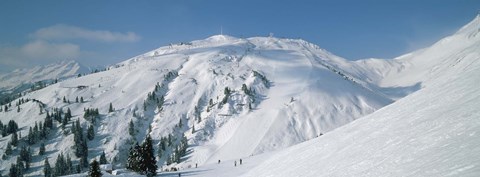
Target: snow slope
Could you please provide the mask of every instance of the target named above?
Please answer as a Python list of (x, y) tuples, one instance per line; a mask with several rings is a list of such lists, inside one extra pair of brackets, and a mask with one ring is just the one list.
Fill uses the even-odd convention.
[[(363, 81), (349, 77), (348, 73), (336, 68), (334, 63), (347, 61), (303, 40), (284, 39), (265, 37), (258, 37), (243, 39), (222, 35), (218, 35), (202, 40), (166, 46), (138, 56), (120, 63), (106, 71), (66, 80), (27, 94), (23, 98), (35, 99), (44, 103), (50, 112), (54, 108), (71, 109), (73, 116), (72, 120), (79, 118), (84, 128), (91, 123), (82, 118), (84, 108), (100, 108), (100, 117), (96, 126), (96, 138), (89, 142), (89, 158), (97, 157), (103, 150), (107, 155), (107, 159), (120, 168), (125, 164), (126, 152), (134, 141), (142, 141), (151, 126), (151, 134), (156, 143), (162, 137), (174, 132), (186, 135), (190, 144), (189, 153), (180, 164), (172, 164), (183, 169), (196, 163), (200, 165), (215, 162), (219, 159), (228, 160), (280, 149), (311, 139), (370, 113), (392, 102), (390, 99), (362, 85)], [(27, 135), (29, 126), (44, 119), (45, 114), (39, 115), (38, 104), (31, 102), (21, 105), (21, 112), (12, 111), (0, 113), (2, 123), (14, 118), (22, 128), (21, 135)], [(52, 165), (60, 151), (73, 157), (72, 150), (73, 135), (66, 133), (56, 124), (57, 128), (47, 143), (47, 155)], [(165, 95), (165, 101), (161, 110), (151, 102), (143, 106), (147, 96), (155, 90), (156, 84), (159, 88), (155, 95)], [(34, 157), (33, 170), (29, 175), (39, 175), (44, 157)], [(16, 158), (11, 157), (0, 163), (2, 172), (7, 170)], [(131, 138), (127, 130), (130, 119), (135, 123), (137, 134)], [(11, 136), (1, 138), (0, 147), (2, 154)], [(85, 103), (78, 103), (74, 101), (76, 97), (84, 97)], [(111, 102), (116, 110), (108, 114), (108, 107)], [(158, 159), (161, 166), (166, 160), (166, 156)], [(181, 119), (184, 124), (180, 129), (176, 125)], [(227, 97), (224, 90), (227, 86), (231, 90)], [(37, 151), (39, 145), (34, 145), (33, 150)], [(62, 102), (63, 97), (71, 103)], [(246, 89), (241, 88), (245, 83)]]
[[(476, 35), (480, 32), (480, 18), (478, 15), (473, 21), (451, 36), (441, 40), (432, 46), (400, 57), (394, 60), (405, 67), (400, 70), (382, 71), (388, 74), (379, 82), (381, 86), (406, 86), (420, 82), (423, 88), (369, 115), (330, 132), (325, 135), (314, 140), (303, 143), (278, 153), (250, 171), (245, 176), (424, 176), (478, 176), (480, 172), (479, 162), (480, 144), (479, 136), (480, 124), (478, 120), (480, 113), (480, 91), (478, 87), (480, 71), (480, 36)], [(379, 61), (370, 60), (365, 63)]]

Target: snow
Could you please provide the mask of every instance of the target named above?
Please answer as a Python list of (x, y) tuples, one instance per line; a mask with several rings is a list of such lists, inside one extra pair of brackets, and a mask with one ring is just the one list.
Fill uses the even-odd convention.
[[(393, 76), (388, 76), (381, 82), (404, 86), (418, 81), (427, 86), (367, 116), (350, 123), (313, 140), (292, 147), (276, 154), (243, 176), (476, 176), (480, 173), (478, 153), (480, 152), (480, 143), (478, 135), (480, 126), (478, 119), (480, 115), (480, 92), (478, 88), (480, 65), (479, 59), (480, 55), (478, 37), (472, 37), (471, 31), (478, 31), (479, 17), (455, 34), (442, 40), (428, 48), (397, 58), (395, 62), (404, 62), (412, 64)], [(364, 63), (381, 62), (371, 60)], [(392, 79), (395, 75), (399, 78)]]
[(480, 169), (477, 165), (480, 161), (477, 155), (480, 151), (479, 131), (480, 125), (478, 120), (480, 101), (480, 92), (476, 86), (480, 80), (478, 76), (480, 69), (478, 56), (465, 59), (473, 63), (459, 76), (454, 75), (445, 80), (435, 83), (435, 86), (423, 89), (379, 110), (372, 114), (341, 127), (314, 140), (303, 143), (277, 154), (249, 172), (246, 176), (478, 176)]
[[(84, 128), (91, 123), (82, 118), (84, 108), (99, 108), (101, 114), (95, 129), (95, 139), (89, 142), (89, 159), (98, 158), (102, 152), (106, 153), (107, 160), (124, 176), (133, 176), (137, 174), (123, 170), (128, 150), (135, 141), (141, 141), (148, 132), (157, 144), (160, 138), (174, 132), (185, 135), (190, 143), (187, 155), (180, 164), (164, 165), (166, 157), (158, 158), (160, 168), (178, 167), (185, 176), (247, 176), (477, 176), (480, 172), (477, 166), (480, 141), (477, 140), (480, 94), (477, 88), (480, 56), (478, 30), (480, 18), (478, 17), (456, 33), (427, 48), (392, 59), (369, 59), (354, 61), (346, 60), (303, 40), (268, 37), (237, 38), (224, 35), (217, 35), (201, 40), (165, 46), (116, 64), (104, 71), (66, 80), (27, 94), (23, 98), (37, 99), (46, 104), (49, 111), (54, 108), (71, 109), (75, 120), (79, 119)], [(43, 159), (48, 158), (53, 165), (59, 153), (69, 154), (76, 163), (77, 159), (72, 152), (73, 134), (64, 135), (58, 123), (46, 143), (46, 156), (34, 156), (32, 168), (26, 176), (37, 176), (42, 174)], [(21, 105), (21, 111), (17, 112), (15, 106), (8, 112), (0, 112), (0, 120), (4, 123), (13, 118), (19, 125), (23, 137), (27, 135), (29, 126), (44, 119), (46, 114), (39, 114), (38, 103), (28, 102)], [(143, 106), (148, 94), (153, 91), (157, 83), (162, 87), (155, 93), (165, 95), (165, 103), (161, 111), (154, 105), (148, 105), (145, 112)], [(10, 157), (0, 162), (0, 169), (4, 175), (16, 158)], [(127, 131), (129, 121), (135, 122), (136, 132), (132, 138)], [(3, 153), (10, 136), (0, 138), (0, 153)], [(225, 95), (224, 90), (227, 86), (232, 91), (225, 104), (221, 103)], [(244, 83), (255, 94), (249, 95), (241, 89)], [(177, 175), (178, 172), (161, 172), (160, 176)], [(84, 97), (85, 103), (75, 103), (75, 97)], [(241, 165), (232, 166), (240, 157), (245, 162)], [(195, 106), (199, 111), (201, 122), (196, 119)], [(78, 72), (77, 67), (70, 67), (66, 72)], [(114, 112), (108, 113), (109, 103), (115, 108)], [(38, 143), (32, 147), (35, 155), (39, 147)], [(176, 125), (181, 119), (184, 124), (180, 129)], [(71, 102), (66, 104), (61, 100), (64, 96)]]

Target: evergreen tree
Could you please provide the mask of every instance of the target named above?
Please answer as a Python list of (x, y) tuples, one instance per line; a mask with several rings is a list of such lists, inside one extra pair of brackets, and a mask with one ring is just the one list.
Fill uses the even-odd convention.
[(81, 157), (80, 160), (80, 164), (81, 164), (83, 168), (87, 168), (89, 164), (88, 163), (87, 156), (85, 155)]
[(11, 141), (11, 145), (15, 146), (15, 148), (18, 144), (18, 137), (17, 132), (16, 132), (12, 134)]
[(154, 153), (154, 147), (153, 149), (152, 139), (149, 134), (147, 136), (142, 144), (141, 148), (141, 152), (142, 158), (140, 158), (140, 169), (143, 174), (151, 175), (155, 176), (157, 168), (156, 161)]
[(93, 125), (90, 125), (88, 128), (87, 133), (87, 137), (89, 140), (93, 140), (95, 135), (94, 129)]
[(15, 164), (11, 164), (11, 166), (9, 172), (9, 177), (18, 177), (18, 175), (17, 168)]
[(66, 165), (66, 174), (70, 174), (74, 173), (73, 164), (71, 158), (69, 154), (67, 154), (66, 162), (65, 167)]
[(94, 159), (92, 163), (90, 164), (90, 168), (88, 173), (88, 177), (101, 177), (102, 175), (99, 165), (99, 163)]
[(77, 104), (79, 101), (78, 95), (75, 100)]
[(20, 112), (20, 106), (17, 106), (17, 112)]
[(11, 155), (12, 153), (12, 147), (10, 141), (7, 145), (5, 152), (6, 155)]
[(113, 103), (110, 103), (109, 108), (108, 112), (109, 110), (109, 113), (114, 111), (112, 104)]
[(47, 112), (46, 117), (44, 123), (44, 125), (45, 123), (44, 128), (47, 127), (51, 129), (53, 128), (53, 120), (50, 114), (48, 113), (50, 112)]
[(141, 156), (140, 151), (141, 149), (138, 143), (134, 143), (136, 144), (130, 148), (128, 157), (127, 162), (126, 168), (131, 170), (134, 171), (138, 172), (140, 171), (139, 166), (139, 160)]
[(129, 124), (129, 134), (132, 136), (134, 136), (135, 132), (134, 125), (133, 121), (131, 120)]
[(72, 114), (70, 108), (67, 108), (67, 114), (66, 112), (65, 116), (67, 119), (67, 121), (70, 121), (72, 116)]
[(44, 177), (52, 177), (52, 169), (47, 158), (45, 158), (44, 165), (43, 174), (44, 172)]
[(45, 145), (46, 144), (42, 143), (40, 145), (39, 151), (39, 155), (44, 155), (45, 153)]
[(20, 160), (20, 157), (17, 157), (16, 168), (17, 172), (17, 176), (22, 177), (23, 177), (23, 175), (25, 171), (25, 167), (24, 163)]
[(63, 100), (64, 101), (62, 102), (67, 103), (67, 101), (64, 95)]
[(27, 137), (28, 144), (32, 145), (35, 144), (35, 140), (32, 127), (30, 127), (29, 130)]
[(82, 167), (80, 163), (76, 165), (76, 173), (81, 173)]
[(80, 102), (83, 103), (84, 102), (83, 95), (80, 99)]
[(62, 153), (58, 155), (57, 158), (56, 163), (55, 161), (54, 174), (56, 176), (62, 176), (67, 174), (66, 171), (66, 164), (65, 159), (63, 153)]
[(108, 163), (106, 157), (105, 152), (103, 151), (100, 157), (99, 162), (101, 164), (107, 164)]

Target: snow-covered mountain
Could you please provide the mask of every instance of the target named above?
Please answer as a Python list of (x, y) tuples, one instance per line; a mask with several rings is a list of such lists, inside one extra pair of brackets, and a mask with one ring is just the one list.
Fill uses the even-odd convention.
[(478, 119), (480, 115), (480, 92), (479, 87), (480, 78), (480, 16), (477, 16), (474, 20), (452, 35), (441, 40), (430, 47), (399, 57), (392, 61), (378, 60), (356, 61), (371, 69), (378, 67), (385, 67), (379, 70), (383, 77), (376, 81), (380, 87), (408, 87), (420, 83), (421, 89), (369, 115), (328, 133), (324, 136), (299, 145), (279, 153), (253, 169), (246, 176), (478, 176), (480, 172), (478, 154), (480, 150), (479, 130), (480, 126)]
[(5, 96), (6, 97), (20, 93), (29, 89), (33, 86), (41, 87), (41, 85), (47, 85), (51, 83), (56, 79), (64, 79), (76, 76), (79, 74), (83, 74), (90, 73), (89, 69), (80, 64), (73, 60), (65, 60), (59, 62), (43, 66), (38, 66), (33, 68), (25, 69), (18, 69), (11, 72), (10, 73), (0, 74), (0, 100), (4, 102)]
[[(188, 143), (188, 153), (181, 158), (181, 162), (168, 165), (184, 169), (198, 164), (201, 168), (185, 170), (193, 175), (206, 176), (235, 176), (243, 174), (249, 176), (394, 176), (404, 175), (423, 176), (471, 175), (478, 174), (476, 155), (479, 151), (477, 138), (479, 95), (477, 88), (479, 66), (480, 16), (451, 36), (441, 40), (432, 46), (391, 60), (373, 59), (354, 61), (346, 60), (303, 40), (268, 37), (239, 38), (223, 35), (214, 36), (201, 40), (165, 46), (117, 64), (105, 71), (66, 80), (27, 94), (21, 98), (33, 100), (0, 112), (0, 120), (4, 123), (14, 119), (18, 124), (24, 141), (30, 126), (45, 119), (47, 110), (51, 113), (58, 109), (71, 110), (73, 118), (63, 123), (55, 122), (45, 142), (47, 151), (46, 155), (34, 155), (28, 175), (40, 175), (44, 158), (48, 157), (52, 165), (60, 153), (68, 154), (77, 164), (79, 159), (74, 156), (74, 135), (69, 131), (74, 121), (78, 119), (82, 127), (94, 126), (95, 138), (88, 142), (89, 159), (97, 158), (103, 151), (116, 168), (124, 167), (129, 148), (150, 133), (156, 145), (164, 138), (174, 139), (158, 159), (158, 164), (165, 169), (165, 164), (184, 135)], [(18, 155), (18, 146), (13, 154), (0, 161), (0, 169), (4, 175)], [(83, 116), (87, 108), (98, 108), (100, 114), (94, 123)], [(220, 160), (229, 163), (240, 158), (245, 159), (245, 165), (239, 168), (215, 164)], [(4, 153), (12, 134), (0, 139), (0, 154)], [(38, 152), (39, 147), (38, 143), (30, 146), (34, 152)], [(130, 122), (134, 123), (134, 133), (128, 131)]]
[[(90, 124), (82, 117), (85, 108), (98, 108), (100, 112), (99, 122), (96, 126), (97, 138), (91, 142), (91, 159), (104, 150), (109, 159), (119, 159), (116, 165), (123, 166), (126, 158), (125, 154), (133, 141), (142, 141), (150, 125), (152, 138), (157, 142), (162, 137), (174, 132), (187, 135), (190, 148), (188, 157), (178, 166), (185, 166), (215, 162), (220, 159), (227, 160), (284, 148), (308, 140), (370, 113), (390, 103), (390, 99), (365, 87), (347, 73), (335, 68), (329, 61), (347, 61), (305, 41), (264, 37), (243, 39), (222, 35), (218, 35), (202, 40), (163, 47), (125, 61), (106, 71), (66, 80), (27, 94), (23, 98), (35, 99), (44, 104), (46, 111), (52, 112), (53, 108), (71, 109), (74, 121), (79, 118), (84, 126)], [(21, 106), (21, 112), (11, 111), (1, 113), (3, 123), (14, 118), (23, 129), (22, 134), (28, 134), (28, 126), (44, 120), (45, 114), (39, 114), (37, 103), (28, 102)], [(58, 150), (49, 155), (53, 161), (59, 152), (71, 153), (73, 134), (64, 135), (60, 129), (46, 147)], [(125, 131), (131, 119), (135, 123), (138, 132), (133, 138)], [(164, 97), (164, 103), (149, 99), (154, 92), (157, 98)], [(1, 162), (4, 171), (14, 158)], [(107, 108), (111, 102), (117, 111), (109, 113)], [(73, 102), (77, 97), (86, 99), (83, 103)], [(180, 120), (184, 122), (180, 129), (177, 124)], [(167, 157), (162, 157), (159, 164), (165, 162)], [(33, 166), (43, 166), (42, 160)], [(63, 101), (64, 96), (69, 102)]]

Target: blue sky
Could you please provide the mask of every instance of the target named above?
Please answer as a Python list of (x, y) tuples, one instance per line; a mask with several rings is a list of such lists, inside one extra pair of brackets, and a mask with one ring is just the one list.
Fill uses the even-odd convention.
[(480, 10), (480, 1), (476, 0), (356, 0), (300, 0), (296, 1), (288, 0), (203, 0), (182, 0), (134, 1), (112, 0), (108, 1), (86, 0), (77, 1), (65, 0), (26, 1), (22, 0), (0, 0), (0, 72), (41, 64), (45, 64), (66, 59), (74, 59), (88, 66), (112, 64), (167, 44), (202, 39), (219, 33), (221, 25), (225, 34), (238, 37), (266, 36), (271, 33), (278, 37), (301, 38), (313, 43), (337, 55), (352, 60), (372, 57), (383, 58), (391, 58), (429, 45), (443, 37), (453, 33), (458, 29), (473, 19)]

